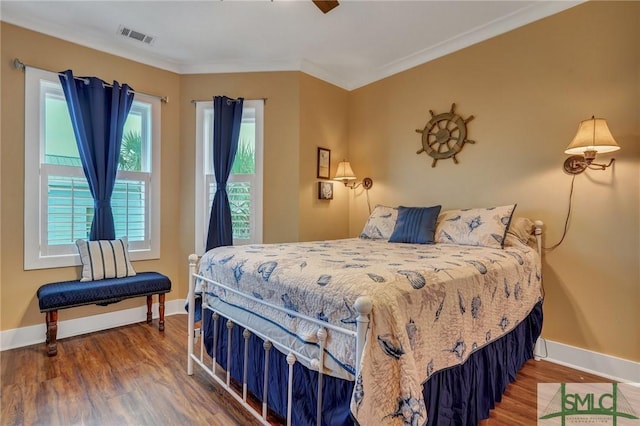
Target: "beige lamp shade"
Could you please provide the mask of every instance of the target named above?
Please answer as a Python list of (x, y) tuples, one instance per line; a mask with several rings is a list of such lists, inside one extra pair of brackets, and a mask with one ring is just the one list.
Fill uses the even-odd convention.
[(338, 164), (336, 173), (333, 179), (339, 181), (345, 182), (355, 180), (357, 179), (353, 171), (349, 162), (347, 161), (343, 161)]
[(591, 119), (585, 120), (580, 123), (577, 133), (572, 141), (566, 148), (565, 153), (572, 155), (578, 155), (582, 154), (586, 151), (595, 151), (598, 153), (606, 153), (619, 150), (620, 146), (615, 141), (608, 127), (605, 119), (592, 117)]

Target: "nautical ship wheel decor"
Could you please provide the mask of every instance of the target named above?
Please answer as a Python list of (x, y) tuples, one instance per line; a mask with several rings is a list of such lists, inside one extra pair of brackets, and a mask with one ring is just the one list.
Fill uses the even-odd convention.
[(429, 111), (432, 117), (423, 129), (418, 129), (415, 131), (422, 134), (422, 148), (416, 152), (419, 154), (425, 152), (433, 158), (432, 167), (436, 166), (438, 160), (452, 158), (455, 164), (459, 164), (456, 156), (461, 150), (465, 143), (475, 143), (475, 141), (467, 139), (467, 128), (466, 124), (475, 117), (472, 115), (465, 119), (455, 113), (455, 103), (453, 103), (449, 112), (438, 114), (437, 115), (431, 110)]

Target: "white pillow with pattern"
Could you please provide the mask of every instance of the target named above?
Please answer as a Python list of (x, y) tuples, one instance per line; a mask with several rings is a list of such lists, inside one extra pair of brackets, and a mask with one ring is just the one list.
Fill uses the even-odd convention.
[(438, 218), (435, 236), (436, 243), (446, 243), (497, 248), (503, 248), (505, 239), (516, 205), (483, 208), (452, 210), (442, 212)]
[(398, 214), (398, 210), (396, 207), (392, 207), (377, 205), (372, 212), (369, 217), (360, 235), (360, 238), (369, 239), (378, 239), (389, 240), (394, 230)]

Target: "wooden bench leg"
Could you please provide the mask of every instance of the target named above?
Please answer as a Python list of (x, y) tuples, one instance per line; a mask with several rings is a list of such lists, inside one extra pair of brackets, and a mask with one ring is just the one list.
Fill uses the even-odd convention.
[(46, 326), (47, 328), (46, 333), (47, 355), (51, 357), (57, 355), (57, 325), (58, 313), (56, 309), (52, 311), (46, 312)]
[(147, 295), (147, 310), (146, 323), (149, 324), (152, 322), (152, 297), (154, 296), (150, 295)]
[(159, 294), (159, 331), (164, 331), (165, 321), (164, 323), (165, 307), (165, 294), (163, 293), (164, 294)]

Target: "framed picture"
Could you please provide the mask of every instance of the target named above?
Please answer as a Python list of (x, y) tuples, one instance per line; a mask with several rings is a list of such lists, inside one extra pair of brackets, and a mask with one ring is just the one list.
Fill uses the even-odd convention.
[(323, 200), (329, 200), (333, 199), (333, 183), (331, 182), (318, 182), (318, 199)]
[(328, 149), (318, 147), (317, 154), (317, 177), (321, 179), (330, 179), (330, 150)]

